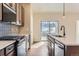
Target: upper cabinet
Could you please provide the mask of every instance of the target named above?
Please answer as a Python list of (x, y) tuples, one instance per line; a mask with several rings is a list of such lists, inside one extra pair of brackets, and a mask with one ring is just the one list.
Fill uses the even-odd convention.
[(2, 6), (2, 21), (5, 22), (11, 22), (9, 23), (13, 22), (16, 22), (16, 12), (13, 8), (13, 7), (10, 6), (5, 3), (3, 3)]
[(21, 4), (17, 4), (17, 13), (16, 17), (17, 15), (16, 20), (17, 25), (23, 26), (24, 22), (24, 9), (22, 5)]
[(0, 3), (0, 21), (3, 22), (9, 22), (9, 23), (17, 21), (16, 20), (16, 8), (15, 10), (13, 6), (12, 8), (9, 4), (4, 3)]
[(0, 4), (0, 22), (2, 19), (2, 4)]
[(10, 24), (21, 25), (19, 26), (23, 25), (24, 13), (24, 9), (22, 5), (23, 4), (15, 3), (0, 3), (0, 21), (10, 23)]
[(2, 3), (5, 4), (9, 7), (15, 11), (16, 11), (16, 3)]

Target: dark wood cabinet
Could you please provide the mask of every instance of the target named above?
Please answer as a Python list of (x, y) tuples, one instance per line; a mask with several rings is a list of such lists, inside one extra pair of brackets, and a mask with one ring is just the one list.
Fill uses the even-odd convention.
[(79, 56), (79, 46), (67, 46), (66, 50), (65, 51), (65, 55), (68, 56)]
[(16, 3), (4, 3), (2, 4), (6, 4), (8, 7), (16, 12)]
[(17, 6), (17, 10), (16, 21), (16, 25), (23, 26), (24, 24), (24, 9), (22, 5), (18, 3)]
[(15, 50), (14, 46), (15, 48), (14, 44), (12, 44), (5, 48), (6, 52), (5, 50), (6, 54), (6, 55), (13, 54), (11, 53), (15, 51)]
[(3, 49), (1, 50), (0, 51), (0, 56), (4, 56), (4, 49)]
[(15, 51), (11, 51), (7, 56), (15, 56)]
[(21, 26), (25, 25), (24, 24), (24, 11), (25, 13), (23, 5), (19, 3), (0, 3), (0, 21), (5, 22), (16, 25)]
[(16, 45), (15, 44), (16, 42), (0, 50), (0, 56), (16, 56), (17, 51), (16, 50)]
[(16, 9), (12, 9), (15, 8), (16, 8), (16, 4), (15, 3), (15, 7), (11, 7), (8, 3), (0, 3), (0, 21), (3, 22), (11, 23), (12, 22), (16, 22)]
[(0, 4), (0, 21), (2, 21), (2, 4)]

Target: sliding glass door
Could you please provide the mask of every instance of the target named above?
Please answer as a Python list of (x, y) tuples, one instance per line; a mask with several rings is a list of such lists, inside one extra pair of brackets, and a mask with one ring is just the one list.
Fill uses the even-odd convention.
[(49, 33), (54, 35), (58, 34), (58, 22), (54, 22), (56, 21), (52, 22), (49, 22)]
[(49, 33), (53, 34), (57, 34), (58, 32), (58, 22), (52, 21), (41, 21), (40, 25), (41, 23), (41, 40), (47, 40), (47, 34)]
[(49, 22), (45, 21), (42, 21), (41, 24), (41, 40), (47, 40), (47, 37), (46, 37), (49, 32)]

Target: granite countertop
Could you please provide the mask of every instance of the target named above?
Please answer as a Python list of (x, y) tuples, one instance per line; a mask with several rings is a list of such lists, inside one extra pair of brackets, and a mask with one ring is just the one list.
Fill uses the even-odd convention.
[(17, 41), (14, 40), (6, 40), (8, 41), (3, 40), (3, 42), (1, 39), (0, 44), (0, 50), (4, 48), (13, 43)]
[(79, 41), (73, 38), (63, 37), (57, 37), (53, 35), (49, 34), (51, 37), (55, 38), (55, 40), (56, 40), (67, 46), (79, 46)]

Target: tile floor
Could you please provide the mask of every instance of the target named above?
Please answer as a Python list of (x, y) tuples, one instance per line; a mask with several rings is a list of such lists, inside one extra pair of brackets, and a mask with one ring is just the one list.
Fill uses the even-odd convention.
[(47, 42), (40, 42), (36, 43), (32, 45), (30, 50), (28, 52), (28, 56), (48, 56), (49, 55), (48, 52)]

